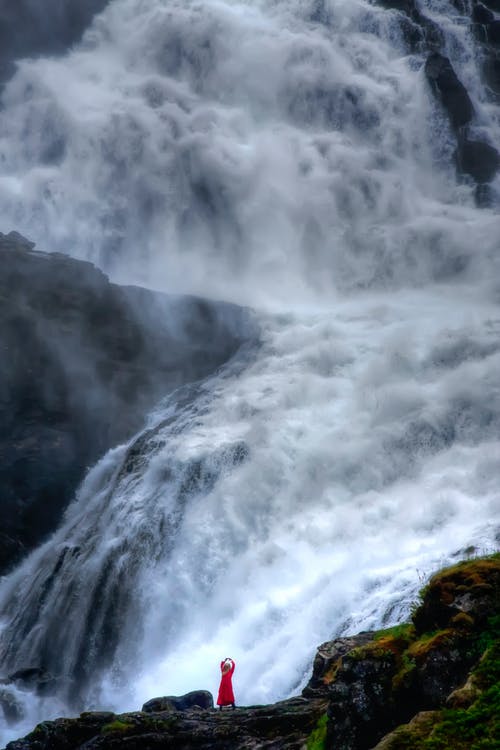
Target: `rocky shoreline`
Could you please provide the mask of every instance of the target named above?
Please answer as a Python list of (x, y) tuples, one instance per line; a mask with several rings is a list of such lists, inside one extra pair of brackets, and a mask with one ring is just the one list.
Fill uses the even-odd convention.
[(116, 715), (110, 712), (87, 712), (76, 718), (42, 722), (25, 738), (9, 743), (6, 750), (151, 750), (171, 748), (178, 750), (389, 750), (493, 750), (499, 746), (498, 706), (500, 699), (500, 553), (459, 563), (432, 576), (409, 623), (385, 630), (335, 640), (321, 645), (314, 661), (312, 677), (300, 696), (274, 704), (219, 711), (212, 709), (212, 696), (204, 690), (180, 698), (168, 697), (155, 699), (144, 705), (142, 711)]

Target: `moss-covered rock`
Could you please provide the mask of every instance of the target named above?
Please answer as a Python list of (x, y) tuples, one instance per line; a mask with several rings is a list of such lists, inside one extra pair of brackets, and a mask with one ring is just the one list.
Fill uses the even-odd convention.
[(408, 748), (432, 735), (434, 744), (438, 742), (440, 722), (451, 721), (449, 711), (473, 711), (481, 693), (479, 672), (470, 673), (480, 662), (482, 654), (496, 643), (496, 632), (500, 606), (500, 554), (463, 562), (434, 575), (424, 590), (411, 622), (386, 630), (331, 642), (321, 645), (315, 660), (312, 678), (303, 695), (324, 695), (329, 701), (325, 750), (368, 750), (399, 725), (404, 725), (382, 747)]

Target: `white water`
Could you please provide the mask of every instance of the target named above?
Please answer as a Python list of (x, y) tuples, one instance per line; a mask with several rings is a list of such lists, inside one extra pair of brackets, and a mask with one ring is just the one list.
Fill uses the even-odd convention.
[[(155, 695), (217, 688), (218, 662), (228, 654), (236, 660), (235, 686), (239, 704), (274, 700), (301, 689), (317, 644), (335, 635), (392, 623), (406, 616), (423, 576), (471, 544), (488, 551), (498, 543), (500, 415), (500, 221), (496, 211), (475, 209), (472, 185), (458, 184), (451, 163), (453, 140), (445, 119), (430, 94), (421, 69), (423, 58), (407, 56), (395, 14), (358, 0), (247, 2), (170, 2), (166, 0), (114, 0), (89, 30), (82, 45), (60, 60), (25, 61), (4, 93), (0, 132), (0, 203), (4, 220), (48, 248), (93, 259), (119, 279), (250, 303), (261, 326), (261, 343), (175, 406), (175, 397), (150, 416), (149, 428), (172, 414), (172, 421), (145, 435), (139, 464), (120, 474), (128, 449), (118, 447), (93, 469), (58, 533), (1, 584), (3, 665), (9, 670), (43, 661), (58, 674), (71, 675), (91, 665), (84, 704), (131, 710)], [(446, 1), (424, 3), (446, 31), (447, 51), (473, 98), (481, 134), (499, 143), (498, 115), (483, 91), (467, 27)], [(25, 696), (26, 722), (0, 735), (5, 740), (29, 730), (38, 719), (65, 713), (66, 686), (57, 700)], [(99, 638), (114, 614), (121, 632), (112, 664), (101, 675), (95, 662)], [(68, 551), (45, 599), (40, 593), (63, 549)], [(242, 461), (234, 460), (236, 447), (245, 445)]]

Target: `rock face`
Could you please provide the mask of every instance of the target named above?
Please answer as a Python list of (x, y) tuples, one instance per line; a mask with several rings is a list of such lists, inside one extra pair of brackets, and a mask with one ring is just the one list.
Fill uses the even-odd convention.
[[(378, 4), (385, 8), (399, 12), (401, 28), (409, 50), (427, 56), (424, 71), (432, 91), (448, 116), (457, 140), (455, 163), (459, 174), (476, 181), (476, 201), (479, 206), (489, 206), (490, 196), (488, 185), (494, 178), (500, 166), (500, 155), (494, 145), (480, 140), (471, 132), (475, 115), (473, 104), (466, 88), (457, 75), (449, 58), (444, 55), (445, 39), (442, 31), (415, 0), (378, 0)], [(470, 3), (463, 0), (454, 0), (454, 5), (461, 15), (470, 17), (470, 23), (479, 47), (478, 55), (483, 61), (483, 72), (488, 92), (494, 101), (500, 101), (500, 20), (494, 14), (500, 12), (497, 0)]]
[(101, 749), (250, 750), (428, 750), (427, 738), (437, 741), (432, 748), (460, 750), (489, 750), (498, 747), (497, 707), (500, 694), (500, 554), (462, 563), (433, 576), (410, 623), (376, 633), (366, 633), (325, 643), (318, 649), (310, 681), (300, 697), (270, 705), (212, 711), (213, 697), (205, 691), (154, 699), (143, 705), (143, 711), (118, 715), (110, 713), (83, 713), (79, 718), (42, 722), (26, 738), (10, 743), (6, 750), (96, 750)]
[(448, 58), (436, 52), (428, 57), (425, 66), (425, 73), (433, 89), (447, 113), (453, 126), (457, 130), (470, 122), (474, 113), (473, 107), (468, 93), (464, 86), (458, 78)]
[[(313, 676), (303, 695), (328, 698), (328, 724), (324, 750), (370, 750), (380, 741), (377, 750), (410, 748), (417, 750), (419, 739), (439, 730), (444, 706), (468, 708), (481, 692), (478, 681), (468, 675), (479, 664), (485, 649), (499, 643), (500, 583), (500, 554), (492, 558), (460, 564), (433, 577), (413, 618), (413, 623), (372, 634), (366, 634), (321, 645), (315, 661)], [(383, 736), (409, 721), (412, 725), (396, 732), (390, 741)], [(400, 736), (413, 736), (413, 744), (403, 744)]]
[(33, 244), (15, 233), (0, 236), (0, 499), (2, 522), (0, 533), (0, 575), (53, 530), (87, 470), (108, 449), (130, 437), (139, 428), (152, 405), (174, 388), (209, 375), (236, 352), (243, 340), (254, 335), (247, 313), (234, 306), (206, 302), (200, 299), (169, 297), (138, 288), (117, 286), (93, 265), (61, 255), (34, 252)]
[(2, 2), (0, 6), (0, 84), (13, 72), (13, 61), (21, 57), (32, 57), (42, 54), (51, 54), (64, 52), (70, 45), (78, 41), (95, 14), (106, 6), (109, 0), (55, 0), (46, 0), (41, 4), (32, 0), (16, 0), (16, 2)]

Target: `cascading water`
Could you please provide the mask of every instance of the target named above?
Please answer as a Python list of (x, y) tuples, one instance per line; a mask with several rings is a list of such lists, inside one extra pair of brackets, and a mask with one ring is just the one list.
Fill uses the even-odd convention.
[[(406, 615), (423, 575), (470, 545), (489, 550), (498, 542), (500, 410), (500, 220), (495, 209), (476, 209), (471, 184), (457, 181), (452, 162), (454, 138), (424, 79), (422, 53), (408, 54), (398, 14), (363, 0), (114, 0), (95, 20), (80, 45), (60, 59), (25, 60), (5, 89), (0, 124), (0, 203), (5, 222), (37, 240), (40, 247), (92, 259), (116, 278), (252, 304), (260, 341), (246, 347), (218, 375), (168, 396), (135, 439), (109, 453), (89, 474), (56, 535), (3, 581), (0, 591), (0, 666), (7, 674), (20, 667), (41, 666), (59, 678), (58, 696), (37, 699), (25, 693), (26, 721), (1, 737), (17, 736), (37, 720), (84, 706), (134, 708), (153, 695), (216, 687), (218, 661), (229, 653), (239, 663), (235, 686), (241, 703), (275, 700), (300, 688), (317, 644), (333, 635), (395, 622)], [(419, 5), (443, 29), (446, 51), (473, 98), (477, 127), (492, 143), (500, 141), (498, 111), (483, 90), (470, 30), (454, 4), (445, 0), (427, 0)]]

